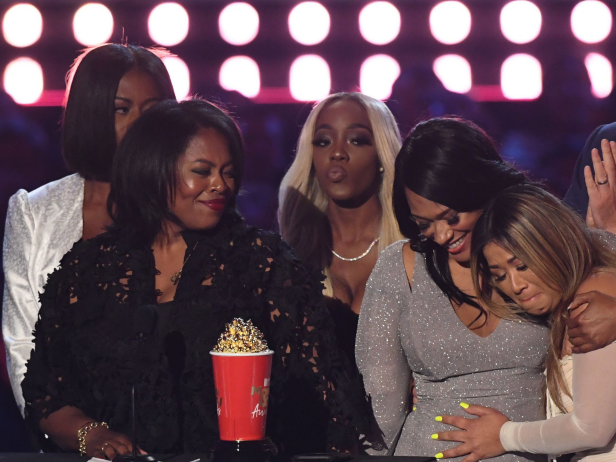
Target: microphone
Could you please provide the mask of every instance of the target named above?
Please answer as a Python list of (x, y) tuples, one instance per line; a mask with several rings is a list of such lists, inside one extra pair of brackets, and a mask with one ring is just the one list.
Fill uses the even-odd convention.
[(144, 305), (137, 308), (133, 316), (133, 333), (143, 341), (147, 336), (151, 335), (154, 331), (158, 321), (158, 314), (155, 305)]
[[(139, 340), (139, 350), (143, 349), (146, 338), (155, 332), (158, 321), (158, 313), (155, 305), (144, 305), (138, 307), (133, 316), (133, 333)], [(132, 445), (133, 449), (131, 455), (119, 455), (114, 458), (115, 461), (124, 462), (157, 462), (157, 459), (149, 455), (137, 455), (137, 448), (136, 415), (135, 382), (141, 377), (137, 372), (133, 379), (131, 392), (132, 420)], [(139, 351), (138, 357), (142, 356), (143, 351)]]

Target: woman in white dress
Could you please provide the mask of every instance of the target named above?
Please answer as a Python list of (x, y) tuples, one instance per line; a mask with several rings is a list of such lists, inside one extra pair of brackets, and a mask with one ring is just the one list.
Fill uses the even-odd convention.
[[(595, 461), (616, 461), (616, 342), (592, 352), (572, 355), (566, 327), (566, 318), (570, 315), (568, 307), (576, 294), (597, 291), (612, 297), (616, 296), (616, 254), (599, 233), (591, 233), (575, 213), (550, 194), (535, 186), (515, 186), (501, 193), (487, 208), (475, 226), (472, 242), (472, 269), (479, 298), (498, 317), (528, 321), (547, 320), (551, 328), (551, 339), (547, 365), (547, 420), (528, 422), (510, 422), (508, 418), (495, 409), (461, 403), (468, 413), (480, 417), (475, 419), (442, 415), (442, 422), (463, 429), (434, 434), (433, 439), (464, 442), (457, 447), (444, 452), (442, 457), (457, 457), (468, 454), (464, 461), (471, 462), (513, 451), (521, 451), (556, 455), (577, 452), (574, 460)], [(492, 294), (495, 290), (504, 296), (499, 304)]]
[(86, 51), (77, 58), (68, 75), (67, 96), (62, 124), (63, 155), (68, 168), (77, 173), (43, 186), (31, 192), (20, 190), (9, 200), (3, 251), (3, 264), (5, 276), (2, 331), (7, 353), (7, 367), (15, 399), (23, 416), (24, 408), (21, 385), (33, 345), (33, 331), (40, 307), (39, 296), (48, 276), (58, 265), (62, 256), (80, 239), (89, 239), (103, 232), (111, 221), (107, 212), (107, 202), (112, 161), (116, 147), (128, 128), (141, 113), (160, 100), (174, 98), (172, 83), (161, 58), (166, 52), (159, 49), (153, 50), (126, 44), (106, 44)]

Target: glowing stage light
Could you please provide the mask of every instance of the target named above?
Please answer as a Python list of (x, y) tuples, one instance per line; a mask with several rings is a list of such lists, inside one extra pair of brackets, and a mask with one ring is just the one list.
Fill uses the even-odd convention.
[(444, 1), (435, 6), (431, 11), (429, 20), (431, 32), (435, 39), (444, 44), (456, 44), (462, 42), (470, 33), (472, 21), (470, 11), (465, 5), (458, 1)]
[(503, 94), (507, 99), (514, 100), (528, 100), (538, 98), (542, 92), (542, 71), (540, 62), (532, 56), (527, 54), (515, 54), (506, 59), (501, 68), (501, 87)]
[(6, 42), (15, 47), (21, 48), (30, 46), (38, 41), (42, 33), (43, 22), (41, 14), (37, 8), (30, 4), (17, 4), (8, 9), (4, 16), (2, 24), (3, 35)]
[(470, 63), (464, 57), (453, 54), (437, 57), (433, 64), (433, 71), (442, 83), (445, 88), (449, 91), (457, 93), (467, 93), (472, 87), (472, 75)]
[(611, 31), (612, 25), (612, 17), (610, 9), (602, 2), (595, 0), (586, 0), (577, 4), (573, 9), (571, 15), (571, 28), (574, 35), (577, 39), (585, 43), (597, 43), (602, 41), (608, 36)]
[(331, 85), (330, 70), (326, 61), (321, 57), (317, 55), (304, 55), (299, 57), (292, 63), (290, 71), (290, 91), (293, 98), (298, 101), (317, 101), (323, 99), (329, 94)]
[(18, 104), (32, 104), (38, 101), (42, 94), (44, 88), (43, 73), (41, 66), (33, 59), (22, 57), (11, 61), (5, 68), (3, 81), (5, 90)]
[(242, 2), (228, 4), (221, 12), (218, 21), (220, 34), (223, 39), (230, 44), (238, 46), (248, 44), (257, 36), (259, 29), (259, 16), (257, 11), (252, 5)]
[(107, 7), (98, 3), (90, 3), (84, 5), (78, 9), (73, 18), (73, 30), (75, 38), (79, 43), (88, 46), (95, 46), (107, 42), (112, 35), (114, 24), (113, 16)]
[(170, 76), (176, 97), (179, 102), (186, 99), (190, 91), (190, 74), (189, 69), (185, 62), (180, 58), (171, 56), (172, 57), (166, 57), (162, 59), (165, 66)]
[(365, 40), (373, 44), (380, 45), (384, 45), (390, 43), (399, 35), (401, 23), (401, 17), (397, 8), (389, 2), (381, 1), (376, 1), (365, 6), (361, 11), (359, 17), (359, 26), (361, 34)]
[(151, 12), (148, 21), (148, 27), (150, 38), (157, 43), (164, 46), (171, 46), (179, 44), (186, 38), (189, 28), (189, 18), (185, 9), (180, 5), (176, 3), (162, 3), (155, 7)]
[(536, 39), (541, 30), (542, 20), (541, 10), (532, 2), (524, 0), (516, 0), (509, 3), (502, 8), (500, 16), (500, 20), (501, 30), (504, 36), (510, 41), (517, 44), (523, 44), (528, 43)]
[(254, 98), (260, 93), (260, 72), (257, 63), (249, 57), (245, 56), (235, 56), (227, 59), (222, 65), (219, 74), (219, 82), (222, 88), (229, 91), (236, 91), (248, 98)]
[(292, 37), (301, 44), (306, 45), (314, 45), (323, 41), (329, 33), (330, 27), (330, 16), (326, 8), (318, 2), (309, 1), (301, 3), (294, 7), (289, 15), (288, 21), (289, 31)]
[(391, 96), (392, 86), (400, 75), (400, 65), (395, 59), (388, 55), (381, 54), (375, 55), (368, 58), (362, 63), (360, 71), (360, 86), (361, 92), (376, 99), (385, 100)]
[(588, 72), (591, 83), (592, 94), (598, 98), (605, 98), (611, 94), (613, 87), (613, 70), (610, 61), (605, 57), (597, 53), (589, 53), (585, 59), (585, 65)]

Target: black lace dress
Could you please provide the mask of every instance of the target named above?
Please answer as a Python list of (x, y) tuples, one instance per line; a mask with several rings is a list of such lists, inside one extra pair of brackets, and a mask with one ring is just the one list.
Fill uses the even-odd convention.
[[(35, 346), (23, 384), (27, 418), (37, 430), (40, 419), (67, 405), (76, 407), (95, 420), (107, 422), (113, 430), (130, 434), (130, 386), (137, 373), (139, 446), (151, 453), (205, 453), (218, 437), (217, 415), (210, 353), (226, 323), (237, 317), (252, 321), (264, 334), (270, 348), (274, 351), (267, 429), (285, 459), (294, 453), (322, 451), (327, 448), (354, 452), (360, 449), (359, 435), (371, 435), (371, 411), (359, 379), (351, 371), (348, 360), (338, 350), (332, 321), (324, 304), (319, 276), (309, 272), (278, 235), (247, 226), (235, 213), (227, 213), (217, 228), (209, 232), (184, 232), (188, 252), (195, 248), (185, 265), (173, 303), (166, 307), (166, 335), (147, 336), (141, 347), (133, 329), (133, 315), (138, 306), (157, 303), (153, 250), (118, 233), (107, 233), (85, 242), (78, 242), (62, 260), (60, 268), (51, 275), (41, 298), (41, 309), (35, 332)], [(168, 343), (176, 345), (170, 355)]]

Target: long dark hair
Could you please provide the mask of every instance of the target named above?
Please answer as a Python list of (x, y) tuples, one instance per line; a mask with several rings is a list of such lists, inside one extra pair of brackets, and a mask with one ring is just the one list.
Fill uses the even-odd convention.
[[(113, 164), (110, 195), (108, 201), (108, 212), (115, 222), (109, 229), (120, 230), (140, 242), (151, 245), (162, 230), (164, 221), (179, 222), (169, 209), (178, 181), (178, 163), (193, 138), (201, 128), (214, 129), (226, 139), (233, 163), (235, 176), (235, 194), (240, 190), (244, 164), (244, 152), (241, 134), (234, 120), (222, 109), (204, 100), (193, 99), (178, 103), (174, 99), (158, 103), (147, 111), (130, 127), (118, 148)], [(235, 207), (235, 195), (228, 203), (228, 207)]]
[(405, 140), (399, 154), (396, 159), (393, 200), (395, 214), (402, 234), (409, 239), (412, 249), (425, 255), (427, 269), (431, 277), (439, 287), (450, 299), (459, 304), (466, 303), (484, 311), (473, 297), (462, 292), (453, 282), (449, 266), (449, 254), (444, 248), (424, 236), (413, 219), (405, 194), (406, 188), (427, 199), (446, 206), (458, 212), (482, 211), (491, 198), (509, 186), (527, 182), (525, 175), (507, 164), (500, 156), (493, 141), (482, 129), (471, 122), (461, 118), (446, 117), (429, 119), (416, 125)]
[(123, 76), (132, 69), (137, 69), (151, 77), (159, 89), (162, 99), (175, 99), (173, 87), (168, 73), (160, 57), (170, 54), (162, 49), (150, 49), (128, 44), (106, 44), (85, 51), (76, 59), (67, 78), (67, 84), (69, 89), (62, 121), (62, 147), (64, 159), (68, 168), (89, 180), (110, 181), (113, 157), (116, 149), (116, 138), (114, 110), (115, 104), (115, 97), (119, 83)]

